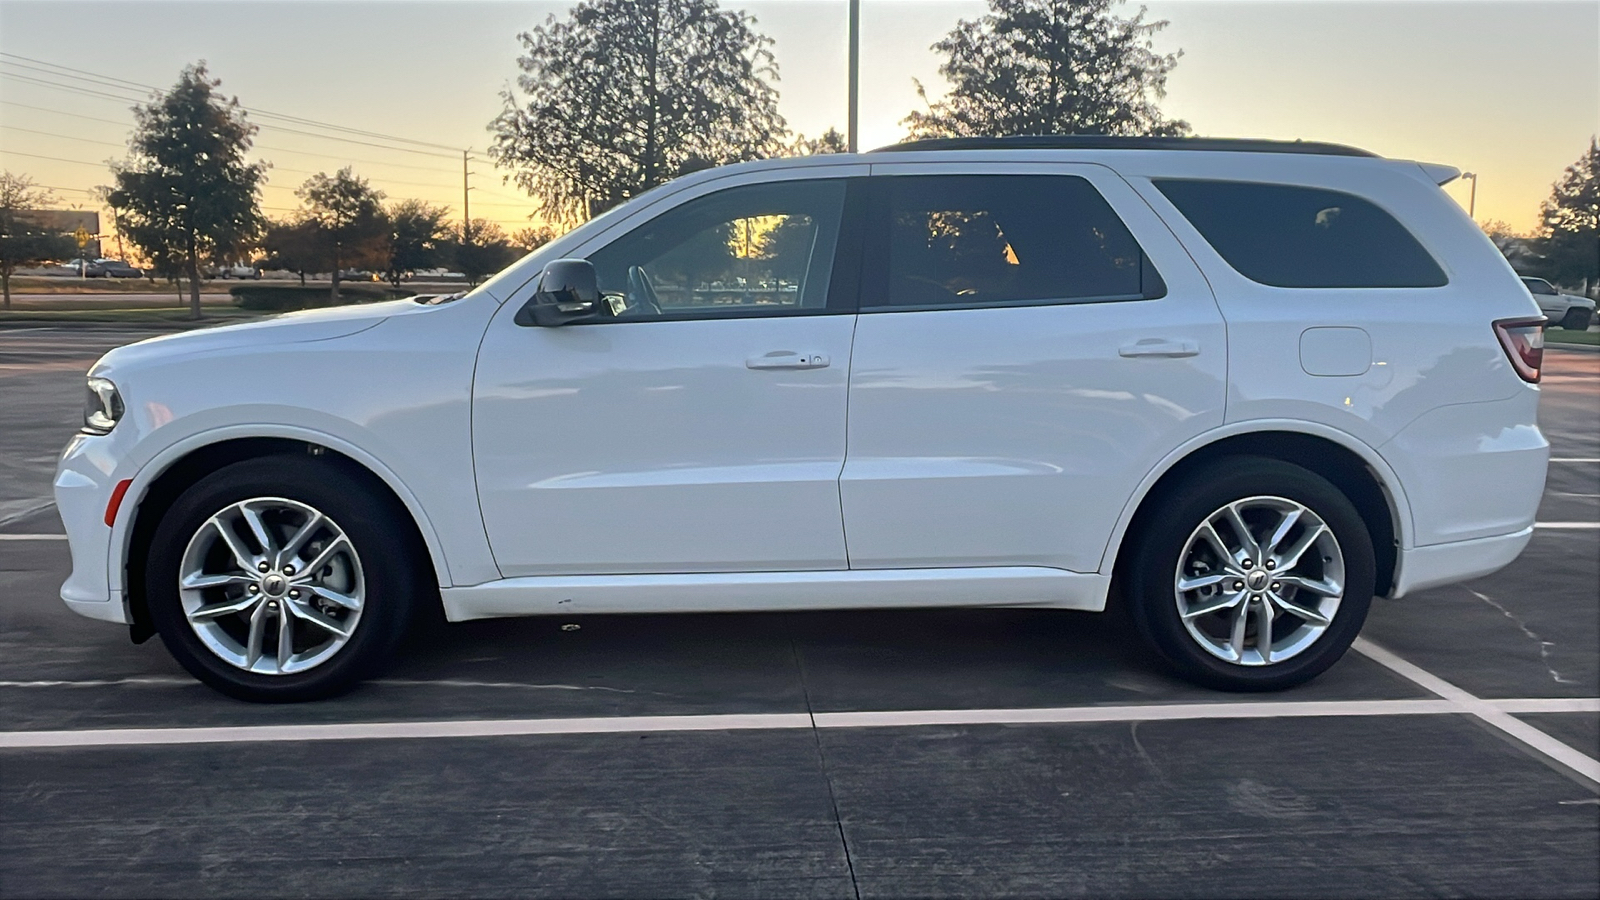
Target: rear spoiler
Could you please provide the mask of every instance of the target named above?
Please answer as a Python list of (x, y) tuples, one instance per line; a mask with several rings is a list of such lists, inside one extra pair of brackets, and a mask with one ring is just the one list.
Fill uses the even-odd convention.
[(1416, 162), (1416, 164), (1428, 180), (1442, 187), (1461, 176), (1462, 172), (1458, 168), (1442, 164)]

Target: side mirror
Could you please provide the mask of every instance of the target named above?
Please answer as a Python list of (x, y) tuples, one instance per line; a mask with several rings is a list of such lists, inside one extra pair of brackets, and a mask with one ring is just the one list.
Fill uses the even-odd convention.
[(585, 259), (559, 259), (547, 264), (541, 275), (534, 295), (515, 315), (514, 320), (518, 325), (552, 327), (595, 319), (599, 316), (601, 299), (596, 273), (592, 264)]

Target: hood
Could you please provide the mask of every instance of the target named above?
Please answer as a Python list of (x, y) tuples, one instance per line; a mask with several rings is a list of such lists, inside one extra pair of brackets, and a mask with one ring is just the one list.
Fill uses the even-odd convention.
[(266, 344), (283, 344), (327, 340), (351, 335), (375, 326), (391, 316), (425, 311), (431, 309), (403, 299), (391, 301), (294, 312), (249, 322), (195, 330), (152, 338), (112, 350), (91, 368), (91, 374), (105, 374), (113, 370), (152, 361)]

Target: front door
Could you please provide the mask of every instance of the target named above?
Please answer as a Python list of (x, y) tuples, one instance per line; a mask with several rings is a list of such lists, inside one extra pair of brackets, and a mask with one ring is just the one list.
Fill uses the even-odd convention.
[(483, 519), (502, 575), (731, 572), (842, 569), (847, 567), (837, 482), (844, 458), (848, 372), (854, 319), (852, 297), (829, 291), (846, 190), (845, 178), (744, 184), (690, 198), (588, 254), (606, 297), (604, 319), (554, 328), (518, 326), (512, 319), (522, 300), (509, 301), (490, 325), (480, 352), (474, 388), (474, 455)]

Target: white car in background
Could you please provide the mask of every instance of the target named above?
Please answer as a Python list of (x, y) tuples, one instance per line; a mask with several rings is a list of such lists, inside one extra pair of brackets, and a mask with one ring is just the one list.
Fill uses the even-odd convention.
[(1221, 689), (1268, 690), (1304, 683), (1337, 662), (1360, 630), (1371, 601), (1491, 573), (1513, 560), (1530, 540), (1550, 450), (1536, 423), (1544, 318), (1507, 263), (1439, 186), (1459, 172), (1326, 144), (1158, 138), (1059, 137), (918, 142), (877, 152), (762, 161), (699, 172), (656, 188), (560, 237), (465, 296), (320, 310), (150, 340), (108, 352), (90, 371), (84, 428), (64, 449), (54, 487), (74, 560), (61, 594), (73, 611), (156, 634), (194, 676), (237, 698), (277, 701), (329, 696), (379, 669), (426, 606), (457, 620), (521, 615), (972, 606), (1097, 610), (1123, 603), (1153, 651), (1183, 677)]
[(1596, 301), (1587, 298), (1562, 292), (1544, 279), (1533, 277), (1522, 277), (1522, 281), (1532, 295), (1542, 311), (1552, 323), (1569, 330), (1586, 330), (1594, 319)]

